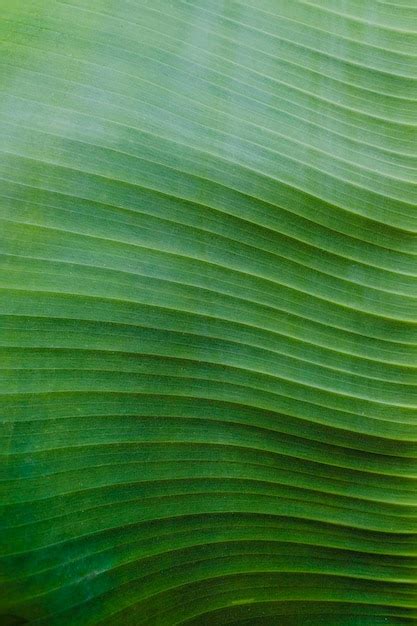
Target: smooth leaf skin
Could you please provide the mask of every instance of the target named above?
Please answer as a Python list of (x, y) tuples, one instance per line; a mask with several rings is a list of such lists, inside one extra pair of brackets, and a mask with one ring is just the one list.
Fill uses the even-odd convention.
[(417, 624), (417, 378), (417, 7), (409, 0), (0, 0), (2, 49), (0, 57), (1, 193), (0, 317), (0, 440), (0, 626), (28, 623), (37, 626), (278, 626), (391, 626)]

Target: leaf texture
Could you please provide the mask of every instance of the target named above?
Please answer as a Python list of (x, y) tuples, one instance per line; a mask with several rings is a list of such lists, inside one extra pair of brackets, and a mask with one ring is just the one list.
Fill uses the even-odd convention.
[(417, 624), (417, 378), (417, 5), (407, 0), (2, 0), (0, 75), (1, 172), (0, 343), (1, 358), (0, 569), (0, 623), (45, 626), (221, 626), (367, 626)]

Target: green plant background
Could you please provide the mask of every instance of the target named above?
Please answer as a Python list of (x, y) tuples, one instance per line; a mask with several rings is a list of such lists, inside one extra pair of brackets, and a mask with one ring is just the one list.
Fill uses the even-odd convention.
[(417, 226), (417, 5), (411, 0), (0, 0), (1, 28), (0, 78), (1, 194), (0, 321), (1, 327), (0, 626), (25, 623), (43, 626), (223, 626), (367, 626), (417, 624), (416, 502)]

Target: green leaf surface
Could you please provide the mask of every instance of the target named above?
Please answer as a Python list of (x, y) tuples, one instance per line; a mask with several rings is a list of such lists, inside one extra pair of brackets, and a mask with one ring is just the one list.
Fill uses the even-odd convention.
[(0, 529), (0, 625), (71, 626), (392, 626), (417, 624), (417, 7), (407, 0), (0, 0), (0, 197)]

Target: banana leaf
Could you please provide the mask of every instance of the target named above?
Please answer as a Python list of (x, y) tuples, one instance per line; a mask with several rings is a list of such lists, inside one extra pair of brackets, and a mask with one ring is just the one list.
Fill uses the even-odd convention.
[(0, 625), (71, 626), (389, 626), (417, 624), (417, 3), (403, 0), (1, 0), (0, 129), (1, 144), (0, 374)]

